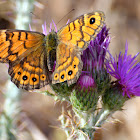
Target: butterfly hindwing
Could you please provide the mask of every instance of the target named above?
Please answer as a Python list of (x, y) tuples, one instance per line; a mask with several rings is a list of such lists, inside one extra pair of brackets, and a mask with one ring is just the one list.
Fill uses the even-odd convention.
[(46, 58), (47, 58), (45, 54), (46, 54), (44, 49), (39, 48), (26, 57), (18, 64), (14, 66), (13, 67), (11, 63), (9, 69), (9, 74), (11, 75), (11, 79), (18, 87), (26, 89), (26, 90), (39, 89), (44, 86), (50, 83), (51, 81), (51, 74), (48, 69), (46, 64), (45, 66), (46, 61), (47, 62)]
[(55, 71), (53, 73), (52, 78), (52, 82), (53, 84), (62, 82), (67, 81), (68, 85), (70, 85), (74, 83), (79, 77), (80, 76), (83, 65), (82, 61), (81, 60), (81, 56), (80, 58), (81, 53), (80, 52), (76, 52), (73, 48), (69, 49), (69, 47), (65, 44), (61, 42), (57, 47), (56, 62), (57, 62), (55, 67)]

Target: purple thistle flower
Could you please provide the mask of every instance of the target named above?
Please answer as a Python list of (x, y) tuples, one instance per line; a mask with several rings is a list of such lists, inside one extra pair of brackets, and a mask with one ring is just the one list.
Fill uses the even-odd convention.
[(31, 27), (31, 24), (29, 24), (29, 27), (30, 31), (33, 31)]
[(56, 33), (57, 31), (57, 27), (54, 21), (52, 19), (52, 23), (51, 22), (50, 25), (49, 32), (47, 32), (46, 22), (44, 22), (44, 24), (42, 26), (43, 34), (45, 34), (47, 36), (52, 30), (52, 24), (53, 23), (55, 30)]
[(138, 55), (137, 53), (133, 58), (132, 56), (127, 54), (128, 50), (128, 45), (126, 41), (125, 49), (125, 53), (123, 54), (120, 52), (119, 56), (117, 56), (114, 58), (110, 53), (110, 61), (107, 61), (106, 65), (107, 71), (109, 74), (116, 78), (118, 82), (121, 87), (123, 92), (123, 96), (126, 95), (129, 97), (131, 97), (131, 95), (140, 96), (140, 63), (137, 63), (136, 65), (137, 60), (135, 60)]
[(108, 31), (110, 30), (105, 27), (107, 26), (104, 26), (100, 33), (99, 33), (95, 39), (96, 40), (91, 41), (88, 47), (83, 53), (82, 58), (84, 70), (94, 70), (96, 69), (97, 71), (102, 69), (103, 68), (106, 52), (108, 48), (110, 41), (110, 36), (108, 36)]
[(104, 67), (104, 62), (106, 53), (110, 42), (110, 38), (108, 35), (108, 30), (105, 25), (100, 33), (97, 36), (93, 41), (91, 41), (87, 49), (83, 51), (83, 56), (82, 54), (81, 58), (83, 62), (83, 70), (74, 88), (75, 89), (72, 93), (70, 97), (71, 103), (72, 101), (72, 106), (78, 110), (86, 111), (90, 110), (92, 112), (96, 110), (97, 102), (98, 104), (99, 94), (100, 96), (103, 92), (105, 87), (107, 87), (106, 85), (110, 82), (108, 77), (109, 77)]
[[(95, 39), (96, 40), (91, 41), (87, 49), (83, 51), (83, 55), (81, 56), (83, 63), (83, 70), (81, 75), (79, 79), (78, 80), (78, 84), (80, 84), (82, 88), (84, 86), (86, 89), (89, 85), (90, 87), (92, 82), (93, 83), (95, 88), (96, 81), (97, 79), (95, 78), (100, 76), (105, 73), (106, 73), (106, 70), (104, 68), (104, 63), (105, 57), (110, 41), (110, 36), (108, 36), (108, 31), (110, 30), (105, 27), (107, 26), (104, 26), (100, 33), (99, 33)], [(93, 80), (91, 83), (91, 79)], [(85, 77), (86, 79), (82, 78)]]
[(79, 84), (81, 88), (85, 88), (94, 87), (95, 83), (94, 82), (94, 78), (93, 80), (92, 76), (83, 74), (84, 75), (81, 75), (78, 81), (78, 86)]

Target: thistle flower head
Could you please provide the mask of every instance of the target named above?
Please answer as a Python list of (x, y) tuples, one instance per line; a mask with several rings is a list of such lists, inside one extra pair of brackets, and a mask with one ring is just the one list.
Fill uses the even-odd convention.
[(106, 26), (104, 26), (100, 33), (99, 33), (95, 39), (91, 41), (87, 49), (83, 51), (83, 55), (81, 56), (83, 63), (83, 70), (81, 75), (79, 79), (78, 80), (78, 84), (79, 82), (82, 88), (84, 84), (85, 89), (86, 88), (89, 86), (91, 86), (91, 82), (93, 84), (92, 87), (97, 85), (98, 86), (104, 81), (105, 84), (105, 80), (103, 79), (108, 79), (108, 74), (107, 76), (106, 71), (104, 67), (105, 56), (110, 42), (110, 38), (108, 34), (109, 29), (106, 28)]
[(99, 97), (99, 96), (102, 92), (106, 86), (110, 81), (109, 80), (109, 74), (107, 74), (106, 70), (104, 67), (105, 56), (110, 42), (110, 38), (108, 35), (108, 30), (105, 25), (100, 33), (97, 36), (93, 41), (91, 41), (87, 49), (83, 51), (83, 55), (81, 56), (83, 63), (83, 69), (82, 73), (77, 82), (75, 88), (75, 92), (73, 92), (71, 96), (71, 100), (73, 107), (74, 107), (79, 110), (83, 110), (86, 111), (91, 110), (95, 110)]
[(137, 63), (136, 57), (139, 55), (137, 54), (133, 57), (130, 55), (128, 55), (128, 45), (126, 41), (125, 49), (125, 53), (123, 54), (120, 52), (119, 56), (114, 57), (110, 55), (110, 62), (109, 60), (106, 64), (107, 72), (111, 75), (117, 79), (118, 83), (121, 87), (123, 96), (126, 95), (129, 97), (133, 96), (132, 95), (136, 96), (140, 96), (140, 63)]
[(104, 26), (100, 33), (99, 33), (95, 39), (96, 40), (92, 40), (89, 45), (87, 49), (83, 52), (82, 58), (83, 64), (84, 69), (82, 70), (89, 71), (87, 70), (91, 71), (95, 71), (96, 68), (97, 71), (102, 69), (103, 68), (106, 52), (108, 48), (110, 41), (110, 36), (108, 36), (108, 31), (110, 30), (105, 27), (107, 26)]
[(80, 87), (84, 88), (84, 87), (86, 88), (90, 87), (94, 87), (94, 83), (95, 85), (94, 80), (91, 75), (83, 74), (82, 74), (78, 80), (77, 84), (81, 86)]

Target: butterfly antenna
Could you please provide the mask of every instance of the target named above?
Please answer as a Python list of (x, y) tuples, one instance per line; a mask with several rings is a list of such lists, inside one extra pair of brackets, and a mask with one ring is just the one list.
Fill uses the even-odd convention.
[(58, 21), (56, 25), (57, 25), (69, 14), (76, 9), (73, 9), (70, 11)]
[(40, 17), (39, 17), (32, 12), (29, 13), (33, 15), (37, 18), (40, 19)]

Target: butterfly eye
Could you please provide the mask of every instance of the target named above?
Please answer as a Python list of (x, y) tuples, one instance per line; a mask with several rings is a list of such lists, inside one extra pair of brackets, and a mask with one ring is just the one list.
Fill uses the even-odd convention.
[(68, 73), (68, 75), (72, 75), (73, 71), (71, 69)]
[(95, 18), (91, 18), (90, 20), (90, 24), (94, 24), (95, 22)]

